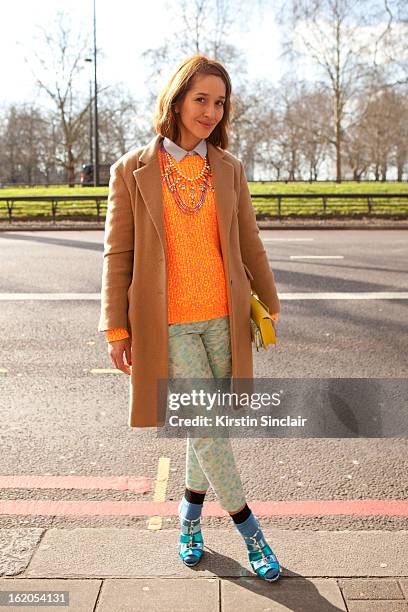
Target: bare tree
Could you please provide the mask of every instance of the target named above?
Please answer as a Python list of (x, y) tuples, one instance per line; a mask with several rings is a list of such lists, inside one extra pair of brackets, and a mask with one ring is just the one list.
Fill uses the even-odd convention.
[(103, 93), (99, 100), (99, 123), (101, 158), (105, 159), (105, 163), (110, 163), (132, 148), (143, 144), (154, 136), (150, 114), (152, 108), (146, 100), (138, 100), (121, 84), (117, 84)]
[(395, 131), (396, 135), (395, 140), (394, 157), (392, 161), (394, 163), (397, 170), (397, 180), (402, 182), (404, 170), (406, 168), (408, 160), (408, 107), (407, 96), (403, 95), (399, 95), (396, 104), (396, 109), (395, 111), (397, 119), (397, 125)]
[(239, 86), (233, 97), (233, 112), (231, 120), (230, 140), (229, 149), (243, 161), (248, 179), (252, 180), (254, 176), (255, 164), (263, 161), (260, 155), (260, 144), (266, 140), (268, 135), (271, 115), (269, 101), (266, 105), (265, 101), (271, 99), (273, 89), (268, 81), (260, 80), (255, 80)]
[(307, 170), (309, 180), (317, 180), (319, 171), (327, 153), (328, 129), (330, 125), (330, 99), (326, 92), (315, 85), (311, 86), (302, 82), (290, 81), (282, 84), (280, 88), (281, 96), (280, 108), (281, 122), (281, 129), (282, 147), (282, 151), (285, 158), (285, 166), (288, 171), (288, 180), (295, 180), (296, 174), (301, 180), (303, 167)]
[(399, 120), (399, 113), (401, 105), (398, 93), (391, 89), (376, 92), (372, 97), (365, 114), (363, 125), (366, 132), (366, 137), (369, 141), (369, 155), (374, 175), (376, 180), (386, 181), (387, 177), (387, 172), (393, 158), (395, 150), (395, 145), (398, 139), (398, 131), (402, 127)]
[(246, 63), (244, 55), (237, 47), (228, 42), (234, 26), (248, 22), (250, 15), (251, 7), (242, 0), (181, 0), (179, 4), (169, 6), (173, 16), (173, 24), (171, 36), (165, 37), (159, 47), (146, 50), (142, 55), (142, 59), (150, 64), (150, 73), (146, 81), (150, 94), (150, 99), (153, 106), (157, 93), (164, 84), (165, 75), (184, 57), (197, 53), (201, 53), (222, 62), (230, 72), (237, 74), (236, 89), (245, 83), (246, 77)]
[(362, 124), (356, 125), (349, 129), (344, 139), (344, 156), (348, 166), (351, 170), (353, 180), (360, 181), (363, 176), (368, 170), (370, 166), (370, 151), (366, 136), (366, 132)]
[(21, 147), (21, 142), (19, 145), (18, 131), (16, 127), (18, 123), (18, 109), (13, 104), (2, 116), (0, 156), (1, 154), (1, 183), (16, 183), (20, 182), (18, 154)]
[(280, 17), (281, 24), (288, 20), (290, 24), (289, 34), (286, 39), (284, 54), (292, 60), (302, 58), (317, 69), (317, 84), (331, 94), (333, 110), (334, 139), (329, 141), (335, 147), (336, 165), (336, 179), (339, 183), (342, 179), (342, 145), (347, 126), (346, 122), (349, 105), (364, 85), (374, 63), (377, 42), (381, 39), (388, 27), (388, 22), (372, 27), (374, 19), (378, 19), (378, 7), (369, 0), (362, 0), (357, 3), (353, 0), (290, 0), (288, 18), (283, 10)]
[(297, 123), (300, 123), (301, 147), (301, 159), (306, 168), (309, 181), (314, 181), (318, 179), (320, 169), (327, 155), (327, 146), (326, 128), (330, 123), (330, 100), (327, 93), (316, 88), (311, 91), (305, 91), (303, 86), (293, 105), (294, 111), (293, 115)]
[(383, 32), (381, 37), (376, 43), (376, 51), (374, 59), (374, 71), (375, 77), (385, 84), (383, 85), (388, 88), (408, 85), (408, 47), (406, 43), (408, 35), (408, 3), (404, 0), (382, 0), (384, 10), (386, 14), (387, 25)]
[(25, 103), (21, 105), (11, 104), (4, 112), (1, 128), (0, 165), (0, 181), (4, 183), (25, 183), (30, 184), (41, 181), (41, 164), (44, 160), (44, 149), (43, 145), (46, 134), (46, 118), (43, 112), (37, 108), (36, 104)]
[(69, 14), (59, 11), (52, 26), (37, 26), (41, 33), (34, 54), (24, 58), (32, 71), (38, 87), (47, 94), (54, 104), (55, 113), (59, 120), (59, 126), (61, 138), (61, 145), (57, 155), (58, 162), (65, 169), (69, 185), (73, 186), (75, 182), (75, 169), (78, 159), (83, 153), (82, 143), (87, 140), (83, 138), (86, 127), (85, 122), (89, 107), (90, 101), (83, 102), (84, 96), (80, 95), (77, 80), (80, 73), (84, 68), (84, 61), (87, 54), (88, 44), (81, 31), (71, 26)]

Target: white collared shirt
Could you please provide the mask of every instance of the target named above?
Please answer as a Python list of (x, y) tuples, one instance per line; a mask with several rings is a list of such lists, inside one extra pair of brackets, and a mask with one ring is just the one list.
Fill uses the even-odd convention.
[(207, 143), (205, 139), (202, 139), (193, 150), (187, 151), (179, 146), (171, 140), (169, 138), (165, 137), (163, 141), (163, 144), (167, 152), (178, 162), (186, 155), (193, 155), (198, 154), (205, 158), (207, 153)]

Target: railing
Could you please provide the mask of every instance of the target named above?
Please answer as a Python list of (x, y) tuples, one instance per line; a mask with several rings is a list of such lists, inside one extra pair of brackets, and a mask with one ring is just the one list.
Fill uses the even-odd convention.
[[(107, 202), (107, 195), (77, 195), (75, 196), (12, 196), (0, 197), (0, 203), (5, 202), (8, 219), (11, 223), (13, 219), (13, 212), (15, 208), (15, 203), (36, 203), (50, 204), (50, 211), (53, 222), (56, 222), (59, 202), (94, 202), (96, 210), (96, 218), (97, 222), (101, 222), (101, 211), (102, 207), (101, 202)], [(66, 211), (70, 219), (79, 216), (78, 213), (85, 210), (89, 210), (89, 206), (71, 206)], [(44, 215), (32, 215), (20, 216), (20, 219), (31, 220), (36, 217), (44, 220)], [(95, 217), (94, 209), (91, 209), (91, 213), (85, 216)], [(83, 212), (81, 217), (84, 218)]]
[[(384, 215), (408, 217), (408, 192), (406, 193), (358, 193), (336, 194), (323, 193), (271, 194), (250, 194), (254, 202), (258, 217), (264, 216), (269, 217), (304, 216), (311, 215), (315, 216), (348, 215), (357, 216), (358, 213), (372, 215), (380, 213)], [(257, 200), (264, 200), (257, 204)]]
[[(277, 194), (251, 194), (258, 219), (262, 218), (295, 216), (299, 217), (312, 216), (342, 216), (377, 215), (404, 218), (408, 217), (408, 193), (384, 193), (310, 194)], [(41, 204), (41, 209), (50, 204), (50, 216), (53, 222), (57, 222), (57, 214), (66, 219), (96, 219), (97, 223), (102, 221), (101, 214), (106, 210), (107, 200), (107, 195), (89, 195), (55, 196), (8, 196), (0, 197), (0, 221), (4, 210), (9, 221), (17, 218), (16, 211), (16, 204), (25, 203), (24, 210), (25, 215), (17, 215), (20, 220), (44, 219), (47, 215), (29, 212), (31, 206), (36, 203)], [(59, 205), (70, 202), (72, 206), (64, 207)], [(95, 207), (90, 207), (88, 203), (93, 203)], [(82, 205), (77, 203), (86, 203)]]

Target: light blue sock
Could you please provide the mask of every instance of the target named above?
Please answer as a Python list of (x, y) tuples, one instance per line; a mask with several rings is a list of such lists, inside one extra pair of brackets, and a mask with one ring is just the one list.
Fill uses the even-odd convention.
[[(259, 527), (259, 524), (255, 516), (252, 512), (245, 521), (241, 523), (234, 523), (239, 532), (244, 536), (253, 536)], [(262, 535), (261, 533), (258, 533), (257, 538)]]
[(203, 504), (195, 504), (190, 502), (186, 500), (185, 496), (183, 495), (182, 499), (179, 506), (179, 510), (180, 518), (184, 518), (190, 520), (199, 518), (201, 515)]

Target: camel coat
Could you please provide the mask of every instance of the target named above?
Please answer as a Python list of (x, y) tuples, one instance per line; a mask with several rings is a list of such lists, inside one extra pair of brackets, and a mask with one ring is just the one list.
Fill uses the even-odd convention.
[[(164, 405), (158, 398), (158, 387), (168, 376), (168, 337), (166, 244), (160, 167), (157, 153), (163, 137), (157, 134), (146, 146), (127, 152), (111, 166), (107, 213), (105, 226), (100, 316), (98, 332), (117, 327), (128, 328), (131, 338), (132, 372), (130, 378), (129, 427), (153, 427), (163, 425)], [(253, 379), (253, 363), (250, 327), (250, 309), (251, 287), (269, 307), (271, 313), (280, 311), (280, 305), (271, 268), (259, 232), (243, 166), (235, 156), (207, 141), (209, 161), (215, 190), (218, 224), (228, 296), (232, 362), (232, 379)]]

